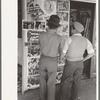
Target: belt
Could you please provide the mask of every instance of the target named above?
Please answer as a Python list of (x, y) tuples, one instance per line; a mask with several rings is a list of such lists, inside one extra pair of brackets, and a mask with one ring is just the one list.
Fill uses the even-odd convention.
[(41, 57), (47, 57), (54, 58), (58, 58), (58, 56), (55, 57), (44, 55), (42, 52)]
[(83, 57), (71, 57), (67, 56), (67, 60), (70, 61), (78, 61), (83, 60)]

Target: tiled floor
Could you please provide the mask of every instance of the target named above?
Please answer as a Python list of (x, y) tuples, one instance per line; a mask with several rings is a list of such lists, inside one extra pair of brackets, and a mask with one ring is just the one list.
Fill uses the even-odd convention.
[[(90, 79), (86, 79), (82, 80), (82, 83), (80, 93), (80, 100), (96, 100), (96, 79), (94, 78)], [(21, 92), (18, 92), (18, 100), (39, 100), (39, 87), (38, 89), (30, 90), (26, 91), (25, 94), (22, 95)], [(61, 86), (57, 85), (56, 85), (56, 100), (59, 100), (59, 91), (60, 93), (59, 88)]]

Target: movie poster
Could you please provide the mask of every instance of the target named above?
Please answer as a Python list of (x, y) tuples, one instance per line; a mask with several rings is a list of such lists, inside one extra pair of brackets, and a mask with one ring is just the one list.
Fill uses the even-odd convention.
[(39, 33), (35, 33), (34, 31), (28, 31), (27, 36), (27, 40), (29, 44), (28, 47), (28, 55), (26, 56), (31, 57), (36, 57), (40, 56), (40, 51), (39, 38)]
[(68, 36), (69, 34), (69, 7), (70, 9), (69, 1), (65, 0), (61, 0), (57, 1), (57, 15), (58, 15), (60, 19), (60, 24), (62, 25), (58, 28), (57, 32), (58, 34), (63, 36), (64, 35)]
[[(65, 3), (67, 3), (68, 6), (68, 2), (62, 1), (64, 2), (60, 1), (56, 1), (44, 0), (27, 0), (27, 19), (22, 21), (22, 29), (27, 31), (27, 44), (26, 44), (28, 48), (27, 57), (27, 86), (30, 90), (30, 88), (35, 88), (39, 87), (39, 64), (40, 54), (41, 56), (40, 52), (39, 35), (40, 34), (42, 34), (42, 32), (46, 32), (47, 26), (47, 21), (50, 17), (50, 15), (55, 14), (57, 14), (60, 18), (60, 22), (61, 26), (58, 28), (57, 33), (62, 36), (67, 34), (68, 30), (68, 23), (69, 17), (68, 8), (69, 6), (66, 7), (64, 4)], [(60, 63), (58, 60), (58, 66), (56, 79), (56, 83), (60, 83), (61, 78), (63, 70), (64, 63)]]
[(43, 16), (44, 14), (43, 10), (42, 10), (37, 2), (37, 0), (27, 0), (27, 19), (30, 20), (43, 20)]
[(45, 20), (45, 17), (47, 17), (53, 14), (56, 14), (56, 2), (54, 1), (40, 0), (27, 0), (27, 19), (30, 20)]
[(66, 11), (64, 12), (69, 11), (69, 0), (68, 1), (66, 0), (59, 0), (57, 3), (57, 12), (63, 12)]

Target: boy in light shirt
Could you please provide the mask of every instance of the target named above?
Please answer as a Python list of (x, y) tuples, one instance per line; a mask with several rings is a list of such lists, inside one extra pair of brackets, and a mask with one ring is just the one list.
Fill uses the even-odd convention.
[[(73, 27), (74, 25), (74, 29), (71, 30), (72, 36), (68, 39), (66, 40), (63, 50), (62, 58), (64, 56), (66, 56), (66, 60), (63, 73), (61, 80), (60, 93), (61, 91), (60, 96), (60, 100), (78, 100), (78, 92), (79, 88), (82, 75), (83, 69), (83, 62), (88, 59), (92, 57), (94, 54), (94, 50), (92, 45), (90, 41), (86, 38), (81, 35), (81, 33), (84, 29), (83, 25), (82, 24), (78, 22), (74, 22)], [(88, 53), (88, 55), (84, 58), (83, 56), (86, 49)]]

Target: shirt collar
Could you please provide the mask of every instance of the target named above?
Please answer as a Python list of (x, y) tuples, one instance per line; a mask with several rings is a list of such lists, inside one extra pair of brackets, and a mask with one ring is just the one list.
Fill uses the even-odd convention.
[(77, 34), (72, 34), (74, 35), (83, 36), (79, 33), (75, 33)]
[(48, 33), (51, 34), (55, 34), (56, 32), (56, 30), (48, 30), (47, 34)]

